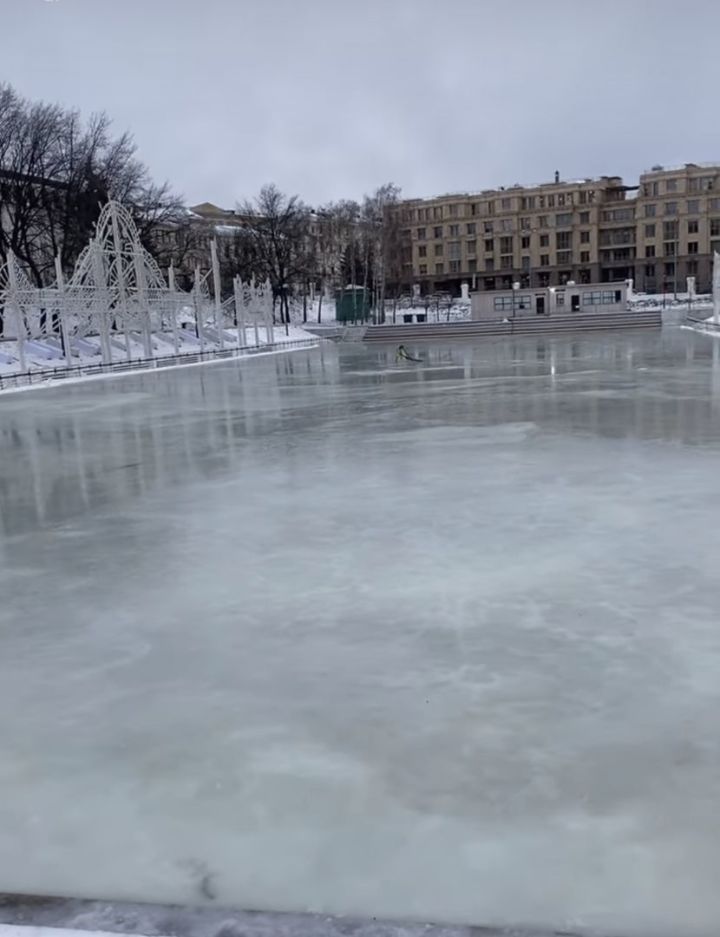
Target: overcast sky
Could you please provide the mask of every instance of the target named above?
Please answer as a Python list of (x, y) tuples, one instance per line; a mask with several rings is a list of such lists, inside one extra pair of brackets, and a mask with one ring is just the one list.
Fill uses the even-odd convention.
[(408, 197), (549, 180), (557, 168), (563, 179), (617, 173), (632, 179), (655, 163), (720, 160), (720, 95), (718, 91), (720, 0), (390, 0), (0, 0), (0, 76), (26, 95), (76, 106), (84, 113), (106, 109), (118, 130), (130, 129), (156, 180), (168, 179), (190, 204), (206, 200), (230, 207), (269, 180), (315, 204), (344, 197), (357, 197), (388, 180), (398, 183)]

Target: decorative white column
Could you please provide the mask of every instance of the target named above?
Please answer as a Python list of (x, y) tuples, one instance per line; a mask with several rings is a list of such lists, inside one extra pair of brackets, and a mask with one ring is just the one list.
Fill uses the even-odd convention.
[(92, 256), (93, 276), (95, 287), (95, 318), (100, 340), (103, 363), (108, 364), (112, 363), (112, 351), (109, 334), (110, 301), (105, 273), (102, 248), (98, 241), (94, 238), (91, 249)]
[(713, 301), (713, 323), (720, 326), (720, 254), (714, 250), (713, 259), (712, 297)]
[(242, 280), (239, 276), (235, 276), (233, 281), (236, 315), (236, 319), (238, 343), (238, 348), (244, 347), (246, 343), (246, 336), (245, 332), (246, 326), (245, 312), (244, 289)]
[(177, 318), (177, 302), (174, 269), (172, 263), (168, 270), (168, 281), (170, 296), (170, 314), (174, 348), (176, 355), (179, 354), (180, 347)]
[(201, 288), (200, 266), (196, 266), (195, 269), (193, 291), (193, 302), (195, 314), (197, 335), (200, 342), (201, 353), (205, 348), (205, 342), (203, 321), (203, 314)]
[(20, 369), (23, 374), (27, 371), (27, 365), (25, 347), (26, 330), (24, 317), (19, 297), (18, 280), (14, 253), (10, 249), (7, 256), (7, 262), (9, 285), (9, 294), (10, 305), (14, 313), (16, 337)]
[[(130, 340), (130, 326), (127, 299), (127, 291), (125, 279), (125, 272), (123, 267), (122, 242), (120, 235), (116, 204), (110, 203), (110, 214), (114, 252), (115, 256), (118, 297), (118, 301), (126, 343), (126, 357), (129, 362), (132, 358)], [(143, 264), (141, 260), (139, 265), (134, 251), (134, 262), (136, 270)], [(139, 297), (141, 303), (145, 302), (146, 296)], [(138, 291), (141, 283), (137, 282)], [(146, 357), (149, 357), (146, 346)]]
[(211, 258), (213, 283), (215, 318), (215, 326), (221, 350), (224, 346), (223, 321), (222, 312), (220, 274), (216, 239), (211, 240)]

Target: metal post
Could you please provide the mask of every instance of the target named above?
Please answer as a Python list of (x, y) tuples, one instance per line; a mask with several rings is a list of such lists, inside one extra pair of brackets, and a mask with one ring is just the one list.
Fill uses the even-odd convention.
[(55, 259), (56, 276), (58, 293), (60, 297), (59, 313), (62, 343), (66, 361), (68, 367), (72, 367), (72, 360), (68, 328), (64, 280), (60, 255), (58, 254)]
[(14, 311), (16, 337), (20, 369), (21, 373), (27, 372), (27, 364), (25, 350), (25, 321), (20, 302), (19, 295), (16, 265), (14, 253), (10, 250), (7, 256), (7, 262), (10, 293), (10, 304)]
[(272, 305), (272, 288), (269, 280), (266, 280), (263, 292), (263, 306), (265, 322), (267, 344), (274, 345), (274, 331)]
[(252, 310), (253, 323), (255, 342), (255, 346), (259, 347), (260, 343), (257, 308), (258, 300), (258, 289), (255, 283), (253, 284), (251, 289), (252, 303), (254, 308)]
[(205, 344), (204, 329), (202, 321), (203, 317), (201, 290), (201, 284), (200, 269), (197, 265), (195, 268), (193, 292), (193, 300), (196, 323), (196, 332), (200, 342), (201, 352), (204, 352)]
[(179, 354), (180, 347), (177, 318), (177, 303), (175, 277), (173, 265), (171, 264), (168, 270), (168, 280), (171, 304), (170, 302), (171, 329), (172, 329), (175, 354)]
[(211, 256), (213, 283), (215, 318), (215, 326), (221, 351), (224, 347), (223, 320), (221, 301), (221, 288), (219, 264), (216, 239), (211, 240)]
[[(149, 359), (153, 357), (152, 335), (152, 326), (150, 315), (149, 298), (141, 245), (135, 244), (133, 248), (133, 260), (136, 279), (137, 299), (142, 317), (142, 332), (145, 357)], [(122, 267), (118, 258), (118, 268)], [(124, 315), (127, 319), (127, 309)]]
[(243, 284), (240, 277), (236, 276), (233, 281), (236, 313), (236, 319), (238, 342), (238, 348), (244, 347), (246, 343), (246, 339), (245, 330), (246, 326), (245, 319), (245, 311), (243, 289)]

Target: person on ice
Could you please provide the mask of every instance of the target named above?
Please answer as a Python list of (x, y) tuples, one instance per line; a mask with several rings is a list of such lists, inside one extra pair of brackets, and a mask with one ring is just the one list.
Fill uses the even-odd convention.
[(411, 356), (407, 351), (403, 345), (399, 345), (396, 354), (396, 362), (403, 360), (415, 362), (420, 362), (421, 359), (416, 358)]

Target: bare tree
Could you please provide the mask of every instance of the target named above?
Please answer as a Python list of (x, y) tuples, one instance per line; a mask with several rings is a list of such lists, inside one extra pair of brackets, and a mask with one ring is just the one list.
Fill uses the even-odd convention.
[(104, 114), (94, 115), (84, 124), (78, 112), (43, 103), (32, 103), (21, 97), (8, 85), (0, 85), (0, 203), (2, 210), (0, 229), (0, 256), (12, 249), (39, 285), (52, 276), (55, 256), (59, 254), (64, 267), (70, 268), (90, 236), (103, 204), (110, 197), (124, 202), (133, 213), (148, 247), (154, 246), (149, 234), (159, 226), (181, 218), (181, 203), (166, 186), (152, 184), (147, 168), (135, 157), (136, 147), (128, 133), (112, 138), (110, 119)]
[(288, 327), (290, 320), (289, 297), (295, 284), (306, 282), (308, 271), (313, 268), (312, 249), (309, 228), (310, 212), (306, 205), (296, 196), (286, 196), (273, 184), (264, 185), (255, 201), (246, 201), (237, 209), (243, 220), (248, 239), (248, 245), (252, 255), (252, 265), (261, 277), (269, 279), (273, 290), (273, 294), (280, 304), (280, 320)]

